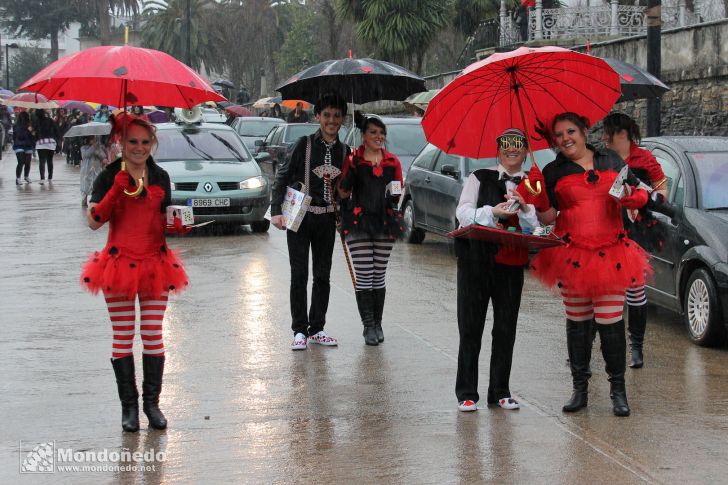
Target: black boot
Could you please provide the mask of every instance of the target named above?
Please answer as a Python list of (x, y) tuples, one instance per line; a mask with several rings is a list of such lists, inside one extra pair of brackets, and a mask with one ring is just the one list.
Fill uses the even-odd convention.
[(373, 302), (374, 298), (373, 290), (367, 289), (369, 290), (359, 290), (355, 292), (359, 312), (364, 327), (363, 334), (366, 345), (370, 345), (374, 346), (378, 345), (378, 340), (374, 326)]
[(633, 306), (628, 304), (628, 329), (630, 337), (631, 360), (629, 364), (631, 368), (643, 368), (643, 345), (646, 326), (647, 314), (647, 305)]
[(575, 412), (587, 406), (588, 400), (588, 382), (591, 375), (590, 366), (592, 343), (593, 340), (590, 321), (578, 322), (567, 319), (567, 346), (573, 383), (573, 393), (570, 399), (561, 409), (565, 412)]
[(134, 360), (133, 354), (126, 357), (118, 359), (110, 359), (115, 373), (119, 397), (122, 408), (122, 427), (124, 431), (131, 432), (135, 432), (139, 430), (139, 424), (138, 391), (136, 386)]
[(624, 375), (626, 367), (626, 347), (625, 328), (624, 319), (613, 324), (599, 325), (599, 329), (602, 353), (605, 363), (605, 367), (610, 383), (610, 395), (613, 405), (613, 413), (617, 416), (630, 416), (630, 409), (627, 400)]
[(384, 341), (384, 336), (382, 328), (382, 318), (386, 292), (386, 288), (373, 289), (373, 298), (374, 306), (373, 310), (374, 326), (377, 338), (380, 343)]
[(143, 369), (144, 377), (142, 398), (143, 396), (143, 410), (149, 421), (150, 427), (161, 430), (167, 428), (167, 420), (159, 408), (159, 398), (161, 391), (165, 356), (143, 355)]

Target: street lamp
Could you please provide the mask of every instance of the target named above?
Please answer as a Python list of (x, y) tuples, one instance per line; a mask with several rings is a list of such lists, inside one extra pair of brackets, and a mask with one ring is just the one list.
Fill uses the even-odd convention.
[(10, 47), (14, 48), (18, 48), (20, 46), (16, 43), (9, 43), (5, 45), (5, 56), (6, 78), (6, 89), (10, 89), (9, 66), (9, 49)]

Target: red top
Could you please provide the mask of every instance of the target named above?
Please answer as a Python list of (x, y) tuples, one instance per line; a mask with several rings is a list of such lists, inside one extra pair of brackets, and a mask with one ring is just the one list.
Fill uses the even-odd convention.
[(381, 176), (381, 170), (385, 167), (394, 167), (395, 172), (393, 180), (399, 181), (403, 185), (403, 179), (401, 165), (395, 155), (381, 148), (382, 158), (377, 168), (374, 163), (364, 158), (364, 146), (362, 145), (347, 157), (343, 164), (341, 180), (345, 179), (348, 171), (354, 168), (354, 157), (357, 157), (357, 163), (361, 165), (367, 165), (372, 167), (372, 171), (375, 176)]
[(651, 152), (648, 150), (640, 148), (632, 141), (630, 149), (630, 153), (625, 161), (630, 168), (633, 169), (643, 170), (647, 175), (651, 184), (653, 185), (661, 181), (665, 176), (663, 171), (659, 163)]

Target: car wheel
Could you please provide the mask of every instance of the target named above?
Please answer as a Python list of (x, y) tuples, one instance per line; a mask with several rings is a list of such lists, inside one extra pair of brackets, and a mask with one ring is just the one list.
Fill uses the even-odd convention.
[(415, 226), (415, 222), (413, 204), (411, 199), (406, 202), (403, 213), (403, 237), (406, 242), (413, 244), (420, 244), (425, 238), (425, 231)]
[(721, 316), (721, 311), (716, 288), (712, 278), (707, 270), (700, 268), (692, 273), (684, 290), (683, 310), (685, 323), (691, 340), (695, 343), (702, 346), (710, 346), (722, 343), (725, 336), (725, 328)]
[(253, 232), (258, 233), (266, 232), (269, 230), (270, 224), (270, 220), (264, 219), (264, 220), (252, 222), (250, 225)]

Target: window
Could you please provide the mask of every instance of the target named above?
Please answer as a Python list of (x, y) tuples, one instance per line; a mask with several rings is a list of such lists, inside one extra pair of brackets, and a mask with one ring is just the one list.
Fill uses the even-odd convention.
[(661, 166), (664, 173), (667, 178), (667, 182), (668, 200), (672, 203), (682, 207), (684, 201), (684, 184), (681, 179), (679, 167), (672, 157), (672, 156), (660, 149), (654, 149), (653, 154)]
[(442, 152), (439, 156), (433, 170), (436, 173), (441, 173), (442, 167), (446, 165), (453, 166), (456, 170), (460, 170), (460, 155), (449, 154)]
[(279, 127), (274, 127), (266, 137), (264, 141), (266, 146), (270, 146), (272, 144), (272, 140), (276, 133), (282, 129)]
[(425, 147), (415, 159), (413, 163), (413, 166), (429, 170), (431, 167), (435, 157), (436, 157), (440, 150), (434, 145), (429, 144), (425, 146)]

